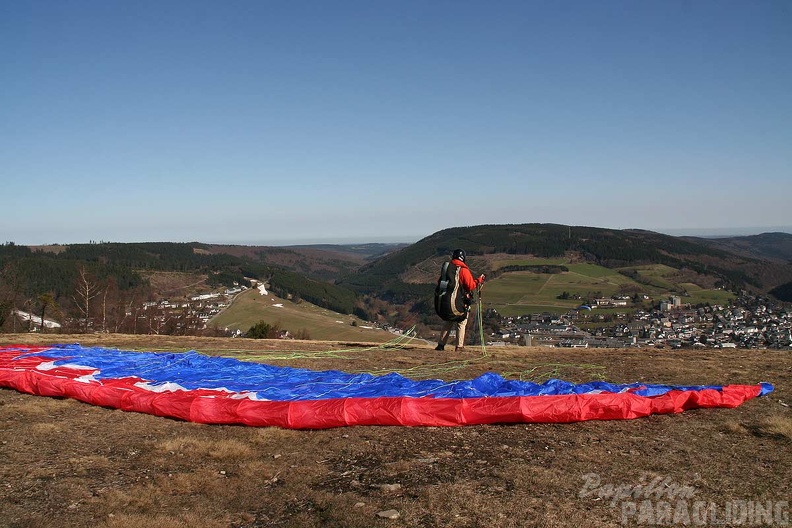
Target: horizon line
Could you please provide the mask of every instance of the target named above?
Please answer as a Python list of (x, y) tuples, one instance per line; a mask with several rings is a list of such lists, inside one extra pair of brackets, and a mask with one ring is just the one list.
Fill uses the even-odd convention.
[[(12, 240), (7, 240), (3, 243), (29, 247), (60, 246), (87, 244), (118, 243), (128, 244), (141, 243), (160, 243), (164, 242), (181, 243), (196, 243), (218, 245), (285, 247), (294, 246), (337, 245), (370, 244), (412, 244), (432, 234), (424, 235), (387, 236), (377, 239), (360, 236), (323, 237), (300, 237), (291, 239), (271, 240), (250, 240), (202, 241), (198, 239), (186, 240), (136, 240), (132, 241), (94, 240), (79, 242), (22, 243)], [(765, 227), (687, 228), (614, 228), (620, 230), (641, 229), (671, 236), (691, 236), (705, 238), (720, 238), (744, 236), (755, 236), (763, 234), (776, 233), (792, 234), (792, 226), (763, 226)], [(579, 227), (595, 227), (569, 225), (570, 228)], [(508, 224), (481, 224), (485, 225), (510, 225)], [(615, 229), (604, 227), (599, 229)]]

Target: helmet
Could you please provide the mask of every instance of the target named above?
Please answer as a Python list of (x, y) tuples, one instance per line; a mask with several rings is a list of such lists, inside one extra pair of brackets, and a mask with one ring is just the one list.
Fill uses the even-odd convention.
[(466, 257), (466, 252), (462, 249), (455, 249), (452, 254), (452, 259), (460, 260), (460, 261), (464, 262)]

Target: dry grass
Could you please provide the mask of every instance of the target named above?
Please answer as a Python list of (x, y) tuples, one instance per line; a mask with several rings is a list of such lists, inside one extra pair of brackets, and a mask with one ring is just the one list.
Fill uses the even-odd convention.
[(223, 528), (229, 525), (225, 522), (212, 520), (198, 513), (190, 512), (186, 512), (177, 516), (159, 514), (151, 516), (147, 515), (109, 514), (107, 519), (99, 523), (97, 527), (104, 528), (155, 528), (159, 527), (178, 528), (193, 528), (197, 527), (212, 528)]
[(763, 419), (757, 424), (756, 428), (757, 434), (782, 437), (792, 441), (792, 416), (773, 415)]
[[(457, 428), (355, 427), (315, 431), (201, 425), (0, 390), (0, 527), (200, 527), (327, 526), (518, 527), (621, 526), (619, 505), (594, 494), (580, 495), (588, 474), (597, 474), (604, 486), (633, 486), (659, 479), (672, 486), (688, 486), (704, 501), (753, 500), (788, 501), (792, 479), (792, 414), (789, 407), (792, 373), (788, 352), (709, 350), (686, 351), (499, 349), (449, 370), (454, 353), (437, 353), (424, 345), (393, 352), (367, 350), (322, 360), (306, 358), (276, 363), (317, 369), (400, 370), (425, 365), (424, 375), (449, 379), (468, 378), (490, 370), (528, 377), (556, 371), (572, 381), (587, 381), (596, 374), (614, 382), (647, 381), (684, 384), (773, 382), (777, 390), (767, 397), (752, 400), (735, 409), (712, 409), (627, 421), (477, 426)], [(143, 350), (197, 350), (208, 354), (254, 355), (289, 345), (285, 342), (136, 336), (39, 336), (12, 335), (2, 343), (43, 340)], [(349, 349), (349, 343), (293, 343), (301, 350)], [(399, 519), (377, 518), (378, 511), (397, 509)]]
[(220, 440), (212, 441), (187, 437), (180, 437), (178, 438), (165, 440), (158, 446), (163, 450), (168, 452), (173, 455), (195, 457), (207, 457), (215, 459), (229, 459), (249, 457), (252, 453), (251, 449), (248, 445), (233, 439)]

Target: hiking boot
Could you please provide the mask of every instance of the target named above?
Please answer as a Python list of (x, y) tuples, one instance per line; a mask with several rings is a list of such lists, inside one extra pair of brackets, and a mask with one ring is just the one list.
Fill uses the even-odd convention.
[(455, 347), (455, 352), (465, 352), (465, 347), (463, 346), (459, 346)]
[(445, 350), (444, 349), (444, 345), (442, 344), (438, 344), (435, 348), (434, 350), (441, 351)]

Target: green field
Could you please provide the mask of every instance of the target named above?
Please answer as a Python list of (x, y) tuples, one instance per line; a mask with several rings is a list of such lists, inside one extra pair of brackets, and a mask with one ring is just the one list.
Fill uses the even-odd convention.
[[(615, 270), (589, 263), (569, 264), (555, 260), (552, 264), (564, 264), (570, 271), (557, 274), (540, 274), (527, 271), (508, 272), (486, 283), (482, 291), (482, 303), (484, 308), (495, 308), (501, 315), (513, 316), (539, 312), (563, 313), (575, 308), (585, 300), (622, 294), (631, 295), (636, 292), (649, 295), (657, 301), (679, 290), (686, 290), (689, 294), (683, 298), (683, 302), (695, 305), (700, 303), (725, 304), (734, 297), (731, 293), (721, 290), (704, 289), (692, 283), (675, 284), (668, 279), (679, 273), (675, 269), (662, 265), (643, 266), (631, 268), (639, 273), (642, 282), (635, 281)], [(538, 260), (506, 261), (501, 264), (518, 263), (523, 265), (546, 264), (551, 263), (547, 258)], [(630, 303), (625, 307), (611, 310), (625, 312), (638, 308)], [(570, 295), (570, 299), (558, 299), (565, 292)], [(581, 298), (575, 299), (575, 294)]]
[(635, 285), (634, 281), (610, 269), (590, 264), (572, 264), (567, 266), (571, 271), (558, 274), (541, 274), (525, 271), (507, 273), (487, 283), (482, 291), (482, 300), (485, 308), (494, 308), (503, 315), (520, 315), (538, 311), (565, 312), (580, 305), (581, 299), (558, 299), (564, 291), (572, 295), (576, 294), (585, 299), (595, 297), (608, 297), (621, 291), (624, 285)]
[(637, 272), (640, 278), (640, 282), (647, 288), (653, 288), (659, 291), (667, 291), (676, 289), (675, 284), (669, 279), (678, 274), (678, 270), (662, 264), (652, 264), (654, 265), (639, 266), (625, 269), (633, 270)]
[(736, 297), (733, 293), (723, 290), (704, 289), (692, 283), (680, 283), (679, 286), (685, 288), (688, 295), (682, 298), (684, 303), (699, 304), (709, 303), (712, 305), (718, 304), (727, 305)]
[(619, 276), (614, 270), (593, 264), (583, 263), (577, 264), (569, 264), (567, 267), (571, 273), (593, 278), (599, 278)]
[(251, 289), (240, 294), (235, 298), (231, 306), (210, 321), (208, 325), (235, 330), (246, 331), (261, 320), (270, 325), (277, 325), (282, 329), (287, 330), (293, 335), (299, 332), (307, 332), (310, 338), (316, 340), (347, 341), (357, 341), (383, 343), (394, 339), (395, 335), (385, 330), (370, 328), (371, 325), (352, 315), (342, 315), (304, 301), (297, 304), (270, 294), (262, 296), (257, 289)]

